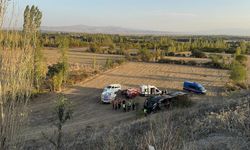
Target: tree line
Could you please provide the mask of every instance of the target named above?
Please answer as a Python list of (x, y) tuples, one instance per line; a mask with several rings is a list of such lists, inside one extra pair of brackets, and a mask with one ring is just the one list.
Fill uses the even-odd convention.
[(89, 50), (96, 53), (106, 53), (110, 52), (110, 53), (123, 54), (130, 49), (137, 49), (139, 50), (144, 49), (151, 50), (155, 49), (159, 49), (165, 52), (165, 53), (174, 52), (192, 51), (193, 50), (198, 49), (205, 52), (216, 52), (220, 53), (222, 52), (234, 54), (239, 47), (243, 52), (249, 52), (250, 44), (244, 40), (231, 41), (227, 41), (227, 39), (222, 37), (200, 37), (192, 36), (183, 38), (181, 37), (155, 36), (127, 36), (117, 35), (95, 34), (83, 34), (57, 33), (59, 34), (53, 33), (44, 33), (42, 36), (42, 42), (45, 47), (58, 47), (59, 43), (59, 39), (63, 36), (69, 40), (69, 47), (90, 47)]

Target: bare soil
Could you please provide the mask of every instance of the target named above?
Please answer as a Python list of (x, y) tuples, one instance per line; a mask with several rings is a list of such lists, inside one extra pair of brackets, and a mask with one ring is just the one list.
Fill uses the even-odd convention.
[[(74, 113), (72, 120), (66, 123), (64, 128), (65, 132), (72, 133), (88, 126), (105, 127), (133, 120), (140, 116), (135, 112), (123, 113), (125, 112), (112, 110), (111, 105), (105, 105), (100, 102), (100, 95), (104, 86), (113, 83), (120, 83), (124, 88), (131, 87), (137, 87), (142, 84), (149, 84), (154, 85), (162, 89), (167, 89), (171, 91), (182, 90), (182, 85), (185, 80), (195, 81), (203, 84), (207, 89), (209, 91), (207, 95), (203, 95), (192, 97), (198, 101), (221, 94), (224, 85), (228, 79), (227, 71), (214, 69), (187, 66), (149, 63), (136, 63), (130, 62), (99, 75), (80, 84), (72, 87), (64, 91), (65, 96), (72, 101)], [(52, 133), (54, 120), (55, 116), (53, 116), (53, 109), (55, 105), (56, 95), (55, 93), (42, 95), (30, 102), (29, 108), (30, 112), (29, 119), (29, 123), (24, 135), (25, 135), (27, 139), (32, 139), (41, 138), (41, 132)], [(138, 101), (142, 103), (145, 98), (139, 97)]]

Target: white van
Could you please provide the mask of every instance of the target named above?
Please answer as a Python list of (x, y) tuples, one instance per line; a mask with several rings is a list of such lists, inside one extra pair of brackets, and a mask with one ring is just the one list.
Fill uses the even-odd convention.
[(122, 89), (120, 84), (112, 84), (107, 86), (106, 86), (103, 91), (101, 95), (101, 101), (104, 103), (109, 103), (113, 100), (115, 99), (116, 95), (117, 92)]
[(156, 87), (151, 85), (141, 85), (140, 88), (140, 94), (143, 96), (156, 95), (160, 95), (164, 93)]

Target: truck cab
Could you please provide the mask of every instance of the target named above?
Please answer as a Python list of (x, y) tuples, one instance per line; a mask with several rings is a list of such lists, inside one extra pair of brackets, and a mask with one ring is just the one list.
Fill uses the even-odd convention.
[(116, 96), (118, 91), (122, 89), (120, 84), (112, 84), (107, 86), (106, 86), (103, 91), (101, 95), (101, 101), (104, 103), (109, 103), (113, 100), (114, 100)]

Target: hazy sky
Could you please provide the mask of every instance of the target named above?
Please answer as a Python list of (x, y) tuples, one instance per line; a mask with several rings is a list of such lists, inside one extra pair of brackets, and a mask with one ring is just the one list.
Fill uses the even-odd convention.
[(43, 26), (57, 26), (76, 25), (83, 24), (81, 25), (102, 26), (116, 26), (140, 29), (160, 30), (167, 31), (184, 32), (207, 31), (213, 31), (231, 29), (239, 30), (238, 29), (250, 30), (250, 0), (19, 0), (19, 7), (21, 12), (27, 4), (31, 5), (33, 4), (38, 6), (42, 11), (44, 15), (43, 22)]

